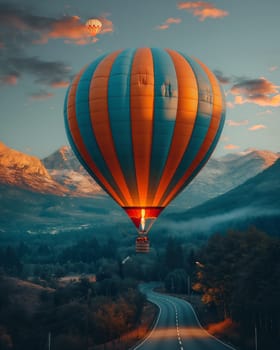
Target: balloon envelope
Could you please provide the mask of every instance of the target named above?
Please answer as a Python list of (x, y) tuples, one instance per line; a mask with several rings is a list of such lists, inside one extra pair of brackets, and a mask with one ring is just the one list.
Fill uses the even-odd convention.
[(199, 60), (174, 50), (154, 48), (123, 49), (107, 54), (96, 59), (82, 70), (75, 78), (68, 90), (65, 100), (65, 125), (70, 144), (80, 161), (95, 180), (126, 212), (140, 232), (147, 232), (153, 222), (161, 212), (190, 182), (205, 164), (214, 150), (220, 136), (225, 121), (225, 100), (223, 92), (214, 74)]
[(102, 27), (102, 22), (100, 20), (96, 19), (88, 19), (86, 22), (86, 27), (90, 34), (94, 36), (100, 32)]

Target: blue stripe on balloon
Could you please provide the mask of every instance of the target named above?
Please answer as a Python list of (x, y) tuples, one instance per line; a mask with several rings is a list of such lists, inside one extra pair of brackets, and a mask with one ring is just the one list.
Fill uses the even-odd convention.
[(197, 81), (198, 87), (198, 107), (196, 119), (192, 133), (192, 135), (183, 157), (175, 173), (166, 190), (164, 195), (161, 200), (160, 204), (165, 200), (168, 195), (183, 176), (188, 168), (191, 164), (199, 152), (202, 145), (207, 134), (210, 124), (212, 116), (212, 100), (213, 96), (211, 84), (206, 74), (200, 65), (189, 57), (181, 53), (181, 54), (191, 66), (194, 72)]
[(123, 173), (131, 195), (134, 201), (139, 201), (138, 191), (134, 161), (130, 115), (130, 88), (131, 70), (133, 59), (136, 49), (128, 49), (121, 52), (115, 60), (110, 73), (108, 84), (108, 107), (110, 123), (116, 153)]
[(172, 140), (176, 120), (178, 100), (178, 88), (176, 71), (172, 60), (169, 54), (164, 50), (156, 48), (152, 48), (151, 50), (153, 58), (154, 68), (154, 107), (153, 128), (152, 147), (150, 167), (150, 177), (148, 199), (152, 199), (155, 194), (167, 160)]
[(105, 189), (101, 182), (97, 179), (95, 175), (91, 170), (87, 164), (83, 159), (79, 152), (73, 139), (72, 136), (71, 132), (69, 128), (68, 117), (67, 109), (68, 103), (68, 97), (71, 87), (71, 85), (70, 85), (67, 90), (64, 102), (64, 121), (66, 133), (69, 143), (75, 155), (79, 161), (86, 170), (95, 180), (101, 188)]
[(87, 169), (88, 172), (90, 172), (88, 167), (81, 157), (75, 144), (72, 137), (71, 132), (69, 128), (68, 117), (68, 98), (71, 87), (71, 85), (70, 85), (67, 90), (64, 101), (64, 121), (66, 134), (70, 145), (75, 155), (83, 166)]
[[(212, 154), (218, 142), (222, 132), (224, 125), (225, 121), (226, 109), (226, 105), (224, 95), (222, 91), (222, 108), (221, 117), (218, 129), (213, 141), (209, 149), (197, 168), (195, 170), (192, 174), (190, 178), (186, 181), (182, 187), (182, 189), (193, 180), (193, 178), (197, 175), (207, 162)], [(180, 189), (179, 192), (181, 191)]]
[(113, 176), (108, 168), (96, 141), (91, 122), (89, 102), (90, 86), (92, 78), (96, 69), (99, 64), (107, 55), (107, 53), (94, 61), (86, 68), (81, 77), (78, 83), (76, 94), (76, 100), (80, 102), (76, 102), (76, 111), (77, 121), (82, 139), (83, 139), (85, 146), (93, 161), (104, 177), (110, 184), (115, 191), (124, 203), (127, 203), (121, 191), (115, 182)]
[(204, 157), (199, 164), (197, 168), (193, 171), (191, 175), (184, 183), (176, 193), (173, 198), (174, 199), (181, 191), (185, 189), (185, 188), (196, 176), (205, 165), (208, 161), (212, 154), (218, 142), (223, 129), (224, 124), (225, 120), (225, 110), (224, 108), (221, 117), (221, 119), (217, 132), (213, 141), (209, 149)]

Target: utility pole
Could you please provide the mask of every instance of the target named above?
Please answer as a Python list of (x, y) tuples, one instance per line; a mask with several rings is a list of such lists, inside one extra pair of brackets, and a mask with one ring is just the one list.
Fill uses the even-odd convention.
[(258, 350), (258, 340), (257, 331), (257, 327), (255, 323), (255, 330), (254, 328), (255, 332), (255, 350)]
[(49, 332), (48, 335), (48, 350), (51, 350), (51, 332)]
[(86, 320), (86, 350), (88, 350), (89, 346), (89, 316), (91, 296), (92, 291), (89, 287), (87, 295), (87, 303)]

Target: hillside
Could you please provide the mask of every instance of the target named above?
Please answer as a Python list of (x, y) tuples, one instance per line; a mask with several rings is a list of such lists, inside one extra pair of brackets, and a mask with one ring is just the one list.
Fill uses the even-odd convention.
[(214, 199), (208, 201), (201, 205), (186, 211), (183, 211), (165, 216), (165, 219), (171, 222), (184, 223), (186, 229), (199, 231), (210, 230), (214, 227), (218, 227), (227, 223), (233, 225), (243, 221), (253, 222), (261, 218), (270, 217), (274, 220), (280, 220), (280, 160), (277, 160), (273, 165), (254, 177), (248, 180), (243, 184), (228, 192)]
[(250, 149), (239, 153), (231, 154), (218, 158), (211, 158), (206, 165), (193, 181), (188, 186), (178, 198), (178, 207), (183, 207), (187, 209), (201, 204), (207, 200), (214, 198), (233, 189), (261, 172), (273, 164), (279, 158), (279, 154), (274, 152), (254, 149)]
[(0, 142), (0, 184), (6, 184), (15, 187), (48, 194), (64, 195), (68, 192), (67, 188), (63, 187), (52, 178), (43, 164), (37, 157), (31, 156), (9, 148)]
[[(41, 161), (37, 158), (11, 149), (0, 143), (0, 228), (1, 232), (16, 231), (54, 233), (63, 232), (69, 230), (79, 230), (85, 227), (100, 228), (117, 226), (130, 227), (134, 230), (133, 226), (122, 209), (118, 207), (112, 199), (108, 197), (82, 167), (68, 146), (63, 147)], [(257, 207), (262, 206), (262, 201), (270, 201), (270, 191), (259, 193), (249, 200), (250, 207), (246, 204), (247, 194), (252, 193), (252, 189), (243, 189), (234, 197), (235, 191), (227, 204), (228, 192), (232, 190), (269, 167), (279, 158), (279, 154), (274, 152), (251, 149), (244, 152), (233, 154), (229, 154), (220, 158), (211, 158), (207, 164), (193, 181), (164, 211), (152, 231), (162, 228), (166, 222), (173, 224), (175, 220), (184, 222), (193, 216), (198, 218), (204, 213), (203, 217), (221, 215), (221, 208), (225, 208), (227, 215), (235, 210), (244, 212), (244, 206), (247, 211), (252, 212), (252, 203), (258, 200)], [(224, 197), (217, 202), (206, 203), (202, 210), (194, 207), (223, 194), (227, 193)], [(267, 184), (272, 186), (272, 196), (277, 185)], [(195, 209), (186, 212), (190, 207)], [(183, 213), (178, 215), (178, 210)]]
[(118, 222), (123, 219), (126, 215), (114, 202), (107, 197), (103, 196), (97, 196), (93, 198), (86, 198), (50, 195), (51, 194), (43, 194), (5, 185), (0, 185), (0, 232), (8, 232), (12, 229), (14, 232), (45, 233), (55, 233), (67, 231), (79, 230), (101, 226), (106, 227), (110, 222), (110, 225)]
[(53, 179), (62, 186), (68, 189), (70, 195), (80, 197), (89, 197), (97, 195), (95, 194), (105, 195), (104, 191), (96, 183), (86, 171), (82, 166), (70, 148), (65, 145), (58, 150), (42, 160), (42, 162), (48, 171), (48, 172)]

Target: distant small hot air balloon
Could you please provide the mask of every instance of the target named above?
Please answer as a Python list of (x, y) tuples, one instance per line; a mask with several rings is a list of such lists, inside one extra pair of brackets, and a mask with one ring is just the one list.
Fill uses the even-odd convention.
[(68, 89), (65, 100), (65, 125), (69, 141), (77, 157), (95, 180), (125, 211), (136, 227), (139, 235), (136, 241), (136, 251), (146, 252), (150, 249), (147, 234), (152, 224), (164, 209), (192, 180), (206, 163), (214, 150), (221, 134), (225, 118), (225, 97), (218, 81), (214, 74), (199, 60), (174, 50), (155, 48), (139, 48), (120, 50), (101, 56), (80, 71)]
[(102, 26), (102, 23), (99, 19), (93, 18), (86, 20), (86, 24), (85, 24), (89, 33), (94, 36), (98, 34), (101, 30)]

